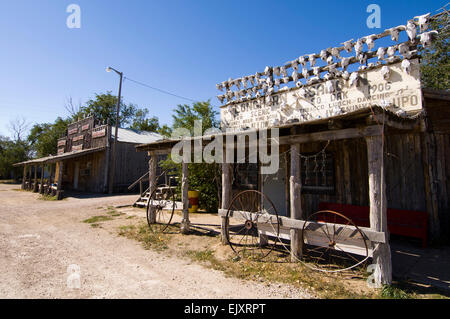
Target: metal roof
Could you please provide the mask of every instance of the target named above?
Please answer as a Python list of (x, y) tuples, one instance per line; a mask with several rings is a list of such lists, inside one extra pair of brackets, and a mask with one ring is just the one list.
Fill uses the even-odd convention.
[(96, 152), (105, 150), (107, 148), (105, 147), (97, 147), (99, 148), (95, 148), (83, 150), (68, 152), (57, 155), (44, 157), (27, 161), (22, 162), (13, 164), (13, 166), (19, 166), (31, 164), (36, 164), (53, 163), (59, 160), (67, 159), (85, 155)]
[[(118, 128), (118, 141), (121, 142), (140, 144), (152, 143), (157, 141), (163, 139), (163, 136), (155, 132), (141, 131), (133, 129)], [(113, 139), (115, 136), (115, 128), (113, 125), (111, 129), (112, 137)]]

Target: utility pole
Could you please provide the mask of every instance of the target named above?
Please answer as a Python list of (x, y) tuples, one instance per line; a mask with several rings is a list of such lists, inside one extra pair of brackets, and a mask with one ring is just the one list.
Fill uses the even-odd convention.
[(108, 72), (113, 71), (117, 73), (120, 77), (119, 88), (117, 103), (116, 112), (116, 117), (115, 130), (113, 147), (112, 154), (112, 163), (110, 173), (109, 189), (108, 193), (111, 194), (113, 193), (113, 187), (115, 171), (116, 156), (117, 146), (118, 135), (119, 121), (120, 103), (121, 99), (121, 91), (122, 85), (123, 73), (116, 70), (113, 68), (109, 67), (105, 70)]

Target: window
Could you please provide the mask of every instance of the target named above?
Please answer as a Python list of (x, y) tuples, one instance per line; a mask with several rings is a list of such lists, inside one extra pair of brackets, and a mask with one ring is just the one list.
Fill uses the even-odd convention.
[(238, 163), (234, 164), (233, 171), (234, 169), (233, 176), (233, 189), (244, 190), (258, 190), (258, 163)]
[(335, 181), (334, 162), (332, 153), (322, 152), (317, 154), (304, 154), (301, 159), (301, 171), (302, 191), (306, 194), (333, 194), (335, 190)]

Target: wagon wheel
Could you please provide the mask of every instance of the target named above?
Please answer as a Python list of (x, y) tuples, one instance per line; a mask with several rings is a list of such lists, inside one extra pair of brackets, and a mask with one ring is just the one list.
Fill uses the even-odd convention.
[[(160, 185), (154, 189), (150, 196), (148, 200), (147, 211), (146, 213), (147, 217), (147, 221), (151, 231), (160, 233), (167, 230), (172, 220), (174, 213), (176, 205), (175, 198), (175, 193), (172, 188), (171, 188), (166, 185)], [(164, 192), (161, 192), (161, 187), (168, 187)]]
[[(225, 233), (227, 241), (232, 249), (238, 257), (251, 259), (260, 261), (269, 255), (276, 245), (278, 241), (279, 229), (279, 221), (277, 212), (274, 205), (267, 196), (260, 192), (255, 190), (248, 190), (238, 193), (232, 200), (226, 215)], [(269, 236), (260, 236), (261, 231), (265, 231)]]
[[(360, 229), (347, 217), (337, 212), (328, 210), (323, 210), (312, 214), (305, 222), (302, 229), (303, 255), (303, 261), (306, 261), (305, 265), (311, 269), (326, 272), (340, 272), (349, 270), (363, 264), (370, 257), (366, 237)], [(327, 227), (323, 224), (324, 222), (332, 224)], [(346, 244), (344, 240), (345, 237), (350, 237)], [(352, 247), (350, 250), (349, 243)]]

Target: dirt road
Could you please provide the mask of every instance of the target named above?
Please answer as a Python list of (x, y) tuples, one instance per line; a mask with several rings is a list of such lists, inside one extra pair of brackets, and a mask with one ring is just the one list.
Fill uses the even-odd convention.
[[(100, 228), (93, 228), (81, 221), (94, 215), (100, 207), (131, 204), (136, 196), (108, 196), (92, 198), (68, 198), (62, 201), (50, 201), (38, 200), (39, 195), (18, 190), (21, 185), (12, 185), (0, 184), (0, 298), (311, 298), (307, 292), (285, 285), (271, 285), (228, 278), (221, 272), (209, 269), (186, 259), (167, 255), (150, 250), (144, 250), (137, 242), (117, 235)], [(76, 288), (78, 281), (67, 281), (79, 277), (80, 288)]]

